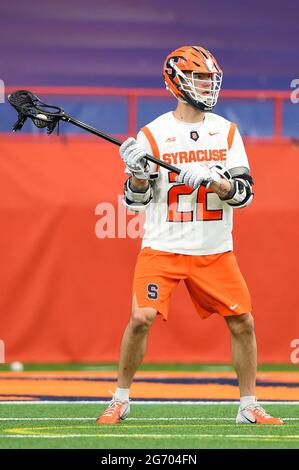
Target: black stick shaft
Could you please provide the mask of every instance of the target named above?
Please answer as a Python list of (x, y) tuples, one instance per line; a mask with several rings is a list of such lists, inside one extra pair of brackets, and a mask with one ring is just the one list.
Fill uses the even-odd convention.
[[(108, 141), (116, 145), (121, 146), (122, 142), (118, 139), (111, 136), (88, 125), (68, 115), (64, 115), (61, 119), (66, 122), (68, 122), (91, 133)], [(146, 154), (145, 158), (150, 161), (174, 173), (178, 174), (180, 173), (180, 169), (154, 157), (150, 155)]]

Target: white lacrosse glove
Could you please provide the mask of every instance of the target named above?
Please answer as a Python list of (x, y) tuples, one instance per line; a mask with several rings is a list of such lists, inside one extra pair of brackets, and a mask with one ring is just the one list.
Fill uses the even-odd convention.
[(222, 180), (220, 179), (225, 179), (227, 181), (231, 181), (232, 177), (229, 171), (224, 167), (220, 164), (215, 164), (210, 167), (210, 171), (211, 181), (207, 184), (207, 188), (209, 187), (211, 183), (215, 182), (219, 182)]
[(182, 168), (179, 175), (177, 176), (176, 181), (180, 183), (184, 183), (187, 186), (198, 188), (202, 185), (207, 185), (211, 180), (211, 173), (209, 168), (200, 164), (197, 166), (191, 168), (187, 166)]
[(136, 138), (130, 137), (122, 144), (119, 151), (121, 157), (130, 173), (137, 178), (143, 180), (151, 180), (157, 177), (159, 173), (154, 173), (150, 171), (150, 166), (148, 162), (144, 157), (146, 156), (146, 151), (141, 145), (137, 143)]
[(186, 167), (182, 168), (180, 174), (177, 176), (176, 181), (195, 188), (199, 188), (200, 186), (204, 186), (208, 189), (212, 182), (219, 182), (223, 178), (229, 181), (231, 178), (230, 173), (225, 168), (217, 164), (210, 167), (200, 164), (198, 166), (190, 168)]

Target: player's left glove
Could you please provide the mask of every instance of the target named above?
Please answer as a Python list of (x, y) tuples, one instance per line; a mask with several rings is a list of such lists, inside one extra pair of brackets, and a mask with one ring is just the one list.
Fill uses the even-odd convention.
[(177, 177), (176, 181), (195, 188), (199, 188), (200, 186), (204, 186), (208, 188), (213, 182), (219, 182), (223, 178), (229, 181), (231, 178), (229, 171), (225, 169), (225, 168), (218, 164), (208, 167), (204, 165), (200, 164), (198, 166), (190, 168), (186, 167), (182, 168), (180, 173)]
[(215, 164), (210, 167), (210, 171), (211, 181), (208, 183), (207, 188), (209, 187), (211, 183), (221, 181), (221, 179), (225, 179), (227, 181), (231, 181), (232, 177), (229, 171), (221, 165), (219, 164)]

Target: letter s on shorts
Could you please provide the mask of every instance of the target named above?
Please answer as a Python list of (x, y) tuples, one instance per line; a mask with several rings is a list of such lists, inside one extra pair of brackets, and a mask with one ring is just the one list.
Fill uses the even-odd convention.
[(147, 289), (147, 296), (149, 299), (156, 300), (158, 297), (158, 285), (156, 284), (150, 283), (152, 284), (148, 284)]

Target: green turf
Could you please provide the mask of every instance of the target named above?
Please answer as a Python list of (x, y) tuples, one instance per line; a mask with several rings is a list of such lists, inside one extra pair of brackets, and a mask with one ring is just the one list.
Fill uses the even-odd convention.
[[(237, 409), (237, 405), (179, 405), (175, 404), (153, 405), (143, 405), (133, 404), (130, 419), (116, 425), (95, 425), (95, 417), (104, 409), (105, 405), (87, 404), (24, 404), (12, 405), (0, 404), (0, 418), (18, 418), (17, 420), (7, 421), (0, 420), (0, 448), (85, 448), (108, 449), (182, 449), (227, 448), (299, 448), (299, 407), (295, 405), (268, 405), (267, 410), (274, 415), (284, 418), (296, 418), (285, 422), (284, 426), (236, 425), (234, 421)], [(71, 420), (39, 420), (35, 418), (72, 418)], [(33, 418), (24, 422), (19, 418)], [(160, 418), (175, 418), (170, 420), (164, 420)], [(91, 418), (86, 420), (73, 418)], [(219, 418), (231, 418), (225, 420)]]
[[(55, 363), (49, 364), (37, 364), (29, 363), (24, 365), (24, 370), (27, 371), (104, 371), (117, 371), (118, 367), (116, 363), (90, 363), (86, 364), (82, 363), (63, 363), (59, 364)], [(233, 371), (233, 367), (229, 364), (205, 364), (191, 363), (193, 364), (176, 363), (170, 364), (146, 363), (141, 365), (139, 369), (141, 371), (210, 371), (214, 372), (225, 371)], [(299, 366), (295, 364), (287, 363), (285, 364), (260, 364), (257, 370), (261, 372), (266, 371), (299, 371)], [(0, 364), (0, 371), (6, 371), (10, 370), (10, 364)]]

